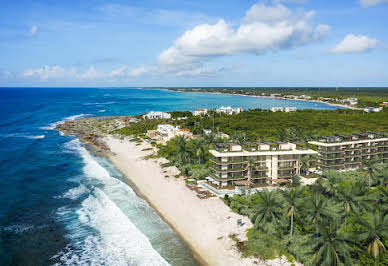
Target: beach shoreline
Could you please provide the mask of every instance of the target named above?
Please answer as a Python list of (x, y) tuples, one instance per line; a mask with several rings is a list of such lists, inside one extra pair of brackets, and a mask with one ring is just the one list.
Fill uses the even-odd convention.
[(266, 96), (254, 95), (249, 95), (237, 93), (236, 94), (232, 93), (213, 92), (195, 91), (182, 91), (166, 89), (162, 89), (173, 92), (188, 93), (200, 93), (209, 94), (224, 95), (241, 96), (257, 98), (265, 98), (281, 100), (298, 101), (299, 101), (324, 104), (331, 106), (338, 107), (346, 109), (355, 110), (362, 110), (362, 108), (353, 107), (341, 104), (330, 103), (322, 101), (316, 100), (296, 99), (290, 99), (283, 97)]
[[(187, 188), (182, 178), (166, 177), (165, 169), (160, 166), (160, 161), (153, 159), (145, 160), (143, 157), (153, 152), (143, 150), (150, 147), (145, 142), (139, 145), (126, 139), (118, 139), (108, 135), (104, 141), (113, 153), (108, 156), (113, 165), (122, 172), (127, 182), (136, 192), (140, 196), (148, 202), (150, 206), (154, 208), (160, 217), (177, 233), (190, 249), (195, 257), (201, 265), (291, 265), (284, 257), (264, 262), (254, 258), (241, 258), (241, 254), (237, 249), (235, 242), (230, 237), (233, 233), (241, 242), (246, 240), (246, 231), (253, 226), (248, 218), (232, 212), (221, 200), (215, 197), (203, 200), (198, 198), (195, 192)], [(242, 219), (244, 226), (237, 226), (237, 219)]]

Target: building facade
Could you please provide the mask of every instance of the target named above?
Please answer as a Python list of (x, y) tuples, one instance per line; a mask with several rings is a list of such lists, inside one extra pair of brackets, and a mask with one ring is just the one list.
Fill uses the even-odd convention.
[(323, 137), (317, 141), (311, 141), (308, 143), (315, 146), (318, 153), (317, 168), (323, 170), (331, 169), (342, 170), (356, 169), (361, 166), (363, 161), (371, 159), (376, 159), (384, 163), (388, 163), (388, 139), (384, 133), (359, 133), (361, 134), (343, 135), (334, 135), (336, 136)]
[(197, 109), (193, 112), (194, 117), (195, 116), (206, 115), (208, 111), (207, 109), (199, 108)]
[[(279, 142), (266, 142), (264, 143), (247, 143), (242, 146), (237, 144), (225, 143), (216, 145), (216, 149), (208, 151), (213, 155), (212, 162), (212, 172), (210, 181), (214, 184), (221, 186), (231, 185), (234, 181), (247, 180), (250, 174), (252, 183), (265, 183), (269, 181), (275, 183), (282, 180), (289, 181), (295, 175), (299, 174), (300, 168), (299, 161), (301, 156), (306, 155), (313, 155), (318, 153), (309, 149), (299, 149), (296, 144)], [(251, 173), (248, 164), (248, 158), (254, 158), (255, 162)]]
[(226, 106), (221, 106), (220, 108), (216, 109), (216, 112), (219, 113), (224, 113), (230, 115), (234, 114), (238, 114), (243, 111), (243, 108), (241, 107), (233, 108), (230, 106), (224, 107)]
[(150, 112), (144, 115), (143, 118), (152, 119), (169, 119), (171, 118), (171, 114), (163, 112), (155, 111), (150, 111)]
[(192, 139), (193, 138), (193, 134), (187, 129), (181, 129), (179, 126), (175, 127), (173, 125), (165, 124), (160, 124), (157, 126), (157, 130), (148, 130), (146, 134), (146, 136), (154, 140), (165, 141), (167, 141), (173, 138), (178, 136), (182, 136), (188, 139)]

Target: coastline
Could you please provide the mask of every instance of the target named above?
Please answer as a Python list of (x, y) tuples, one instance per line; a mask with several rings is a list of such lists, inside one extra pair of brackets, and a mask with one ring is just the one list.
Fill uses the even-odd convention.
[(201, 93), (208, 94), (227, 95), (242, 96), (256, 98), (266, 98), (282, 100), (297, 101), (326, 104), (326, 105), (344, 108), (344, 109), (357, 110), (362, 110), (362, 108), (358, 108), (345, 105), (341, 104), (330, 103), (322, 101), (316, 100), (296, 99), (290, 99), (282, 97), (265, 96), (255, 95), (249, 95), (237, 93), (236, 94), (230, 93), (213, 92), (195, 91), (180, 91), (176, 90), (164, 89), (165, 90), (173, 92), (190, 93)]
[[(219, 198), (211, 198), (204, 200), (199, 199), (194, 191), (189, 190), (182, 178), (166, 177), (166, 170), (161, 168), (159, 159), (144, 160), (143, 157), (152, 153), (152, 151), (143, 151), (144, 148), (149, 148), (148, 144), (137, 145), (127, 139), (122, 140), (109, 136), (103, 139), (112, 152), (108, 157), (113, 164), (124, 174), (126, 180), (136, 192), (150, 204), (162, 218), (184, 241), (192, 251), (194, 256), (202, 265), (292, 265), (283, 258), (280, 258), (264, 262), (255, 258), (241, 258), (234, 242), (230, 237), (231, 233), (241, 241), (246, 240), (246, 231), (253, 226), (248, 218), (234, 213)], [(237, 219), (242, 219), (244, 226), (237, 226)]]

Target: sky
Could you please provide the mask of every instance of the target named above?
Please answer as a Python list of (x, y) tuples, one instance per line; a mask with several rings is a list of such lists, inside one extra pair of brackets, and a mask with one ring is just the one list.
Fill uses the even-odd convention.
[(80, 0), (55, 1), (51, 0), (21, 1), (17, 0), (2, 0), (0, 12), (0, 86), (51, 86), (64, 87), (68, 86), (101, 87), (122, 86), (126, 87), (235, 86), (266, 87), (298, 86), (365, 87), (388, 87), (388, 0), (262, 0), (258, 1), (242, 0), (131, 0), (124, 1)]

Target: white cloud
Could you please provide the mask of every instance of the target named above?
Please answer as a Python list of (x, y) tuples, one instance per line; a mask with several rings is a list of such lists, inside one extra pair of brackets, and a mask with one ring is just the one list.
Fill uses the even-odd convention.
[(328, 25), (324, 25), (312, 26), (309, 20), (314, 16), (314, 12), (300, 12), (296, 14), (286, 7), (280, 4), (276, 4), (272, 6), (267, 6), (261, 3), (252, 6), (247, 12), (240, 25), (235, 29), (221, 18), (216, 24), (201, 24), (185, 32), (182, 36), (175, 40), (174, 44), (169, 48), (161, 53), (158, 58), (158, 64), (162, 66), (183, 65), (194, 65), (214, 57), (231, 55), (252, 54), (261, 54), (302, 45), (325, 37), (328, 33), (330, 29)]
[(76, 72), (74, 68), (67, 70), (64, 68), (60, 66), (56, 65), (52, 66), (45, 66), (40, 68), (34, 69), (30, 69), (23, 72), (22, 75), (24, 77), (33, 77), (31, 78), (37, 77), (42, 80), (55, 79), (60, 79), (68, 77), (72, 77), (76, 75)]
[(135, 68), (129, 71), (129, 75), (132, 76), (139, 76), (149, 71), (150, 69), (146, 67), (142, 66), (141, 67)]
[(360, 0), (360, 3), (361, 7), (367, 8), (368, 7), (374, 6), (385, 3), (388, 3), (388, 0)]
[(38, 31), (38, 26), (37, 25), (33, 25), (30, 29), (29, 32), (31, 36), (37, 35), (36, 34)]
[(340, 43), (330, 50), (331, 53), (343, 54), (344, 53), (360, 53), (375, 48), (377, 44), (377, 40), (376, 39), (372, 39), (366, 36), (360, 35), (347, 34), (345, 37)]

